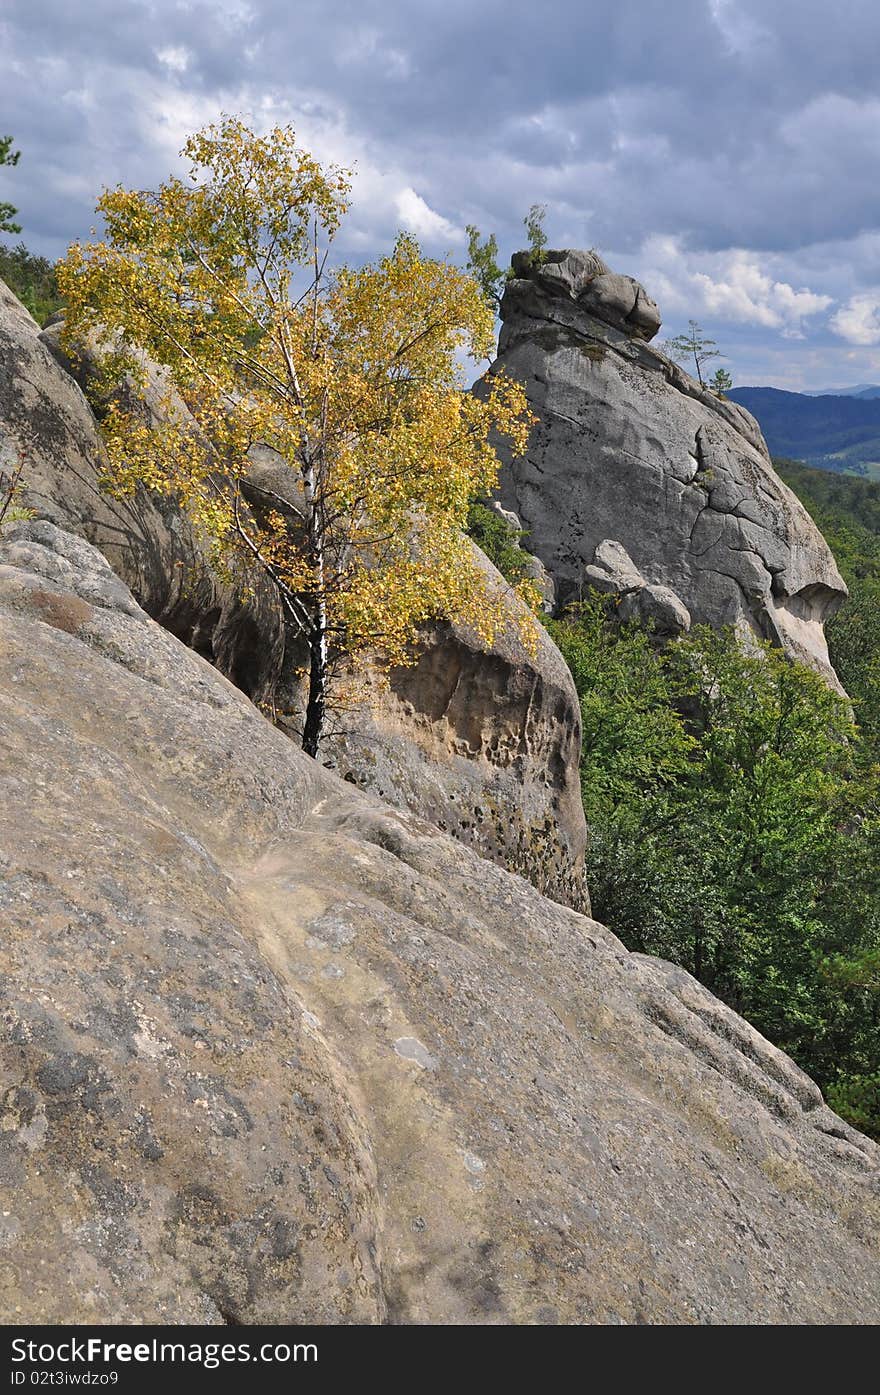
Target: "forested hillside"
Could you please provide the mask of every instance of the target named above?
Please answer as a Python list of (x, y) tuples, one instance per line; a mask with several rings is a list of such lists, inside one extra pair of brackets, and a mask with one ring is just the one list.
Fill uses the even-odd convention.
[(802, 500), (828, 540), (851, 592), (837, 616), (825, 627), (832, 661), (848, 693), (853, 699), (863, 741), (869, 745), (874, 759), (880, 761), (880, 482), (827, 473), (788, 459), (775, 459), (777, 471)]
[(875, 396), (811, 395), (763, 387), (742, 387), (731, 390), (727, 395), (755, 416), (773, 454), (796, 459), (827, 471), (846, 472), (871, 478), (880, 475), (880, 401)]
[(799, 497), (819, 525), (832, 547), (837, 561), (849, 584), (855, 579), (880, 575), (880, 482), (836, 474), (810, 467), (797, 460), (777, 456), (773, 461), (777, 472)]
[[(862, 1129), (880, 1137), (880, 518), (880, 486), (777, 461), (780, 473), (803, 499), (837, 554), (852, 594), (828, 628), (833, 659), (853, 701), (852, 708), (811, 671), (768, 646), (761, 655), (744, 653), (732, 632), (700, 627), (665, 645), (638, 619), (620, 623), (616, 598), (595, 593), (548, 625), (574, 676), (583, 718), (582, 792), (590, 836), (587, 871), (594, 912), (633, 949), (679, 962), (817, 1078), (835, 1108)], [(480, 543), (515, 580), (516, 539), (497, 527), (479, 532)]]
[(32, 254), (23, 243), (19, 242), (16, 246), (11, 247), (0, 244), (0, 276), (41, 326), (62, 305), (56, 281), (54, 265), (48, 259)]

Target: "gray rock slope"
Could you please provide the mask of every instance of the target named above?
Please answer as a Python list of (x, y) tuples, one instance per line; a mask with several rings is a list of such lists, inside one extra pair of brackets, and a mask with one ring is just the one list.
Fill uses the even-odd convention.
[(498, 357), (490, 372), (502, 368), (524, 384), (538, 420), (526, 456), (509, 461), (503, 474), (500, 503), (517, 513), (529, 535), (526, 544), (552, 573), (561, 605), (577, 597), (602, 543), (618, 543), (647, 583), (672, 590), (695, 623), (730, 624), (769, 639), (833, 679), (821, 623), (839, 606), (846, 590), (826, 543), (798, 500), (774, 473), (758, 424), (744, 409), (707, 391), (647, 343), (659, 329), (659, 311), (636, 281), (611, 274), (594, 253), (554, 252), (547, 266), (533, 269), (521, 256), (513, 258), (517, 275), (505, 292)]
[[(438, 822), (484, 855), (530, 877), (541, 890), (582, 910), (589, 904), (583, 873), (586, 831), (579, 786), (580, 710), (571, 676), (550, 638), (540, 630), (535, 654), (521, 643), (522, 603), (487, 562), (489, 584), (505, 594), (509, 622), (490, 648), (464, 626), (438, 625), (425, 631), (415, 666), (394, 672), (390, 686), (368, 679), (366, 696), (336, 724), (342, 731), (324, 752), (347, 778), (396, 805)], [(95, 367), (87, 349), (73, 365), (60, 349), (58, 324), (43, 331), (0, 281), (0, 475), (23, 458), (27, 502), (38, 515), (96, 543), (151, 616), (209, 660), (256, 701), (295, 713), (300, 697), (284, 647), (278, 610), (271, 592), (257, 584), (248, 600), (211, 569), (200, 541), (172, 501), (139, 489), (133, 497), (114, 501), (100, 486), (107, 464), (98, 426), (76, 379), (85, 384)], [(253, 489), (290, 490), (290, 473), (263, 450), (254, 461)], [(166, 390), (153, 369), (145, 393), (132, 402), (148, 424), (161, 421)]]
[(0, 541), (0, 1180), (0, 1315), (6, 1322), (628, 1322), (673, 1323), (876, 1322), (880, 1317), (878, 1149), (834, 1117), (803, 1073), (680, 969), (627, 953), (611, 934), (410, 815), (390, 809), (307, 760), (220, 673), (148, 618), (96, 549), (45, 521), (12, 525)]

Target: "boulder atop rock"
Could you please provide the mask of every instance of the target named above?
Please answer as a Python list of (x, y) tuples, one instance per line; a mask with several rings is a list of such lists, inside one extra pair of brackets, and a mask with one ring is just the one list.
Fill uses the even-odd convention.
[(0, 1159), (3, 1317), (22, 1324), (380, 1322), (481, 1323), (876, 1323), (880, 1318), (877, 1148), (826, 1109), (813, 1082), (681, 969), (626, 952), (611, 934), (418, 820), (360, 793), (307, 759), (213, 668), (150, 620), (90, 545), (44, 521), (14, 525), (0, 535), (0, 900), (1, 914)]
[[(516, 278), (533, 282), (549, 295), (577, 302), (585, 311), (634, 336), (647, 341), (656, 336), (661, 324), (658, 307), (645, 290), (634, 278), (613, 273), (595, 251), (568, 250), (548, 251), (536, 260), (528, 253), (514, 253), (512, 267)], [(522, 294), (515, 281), (508, 292), (508, 297)]]
[(576, 299), (588, 288), (595, 278), (609, 274), (610, 268), (595, 251), (565, 249), (561, 250), (549, 250), (537, 256), (530, 252), (521, 251), (514, 253), (511, 259), (511, 267), (516, 277), (536, 280), (552, 293)]
[(498, 357), (490, 373), (502, 368), (524, 385), (537, 420), (525, 456), (506, 461), (498, 494), (500, 504), (520, 516), (529, 544), (553, 577), (561, 607), (581, 593), (599, 545), (615, 539), (648, 585), (667, 588), (696, 623), (731, 625), (766, 638), (818, 669), (835, 685), (822, 626), (847, 592), (824, 538), (799, 501), (776, 475), (756, 421), (737, 404), (718, 398), (644, 341), (660, 326), (656, 308), (638, 284), (600, 269), (595, 254), (564, 252), (507, 284)]
[(661, 636), (674, 636), (688, 631), (691, 624), (690, 614), (679, 598), (667, 587), (649, 583), (637, 569), (625, 549), (613, 540), (606, 539), (599, 543), (595, 550), (592, 564), (584, 568), (584, 580), (590, 588), (615, 595), (620, 599), (619, 616), (624, 620), (637, 615)]

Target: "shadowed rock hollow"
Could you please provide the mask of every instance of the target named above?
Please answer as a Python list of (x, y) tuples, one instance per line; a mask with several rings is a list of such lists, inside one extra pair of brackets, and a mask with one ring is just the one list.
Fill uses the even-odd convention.
[(515, 276), (504, 295), (498, 357), (490, 372), (502, 368), (525, 385), (537, 422), (525, 457), (510, 460), (501, 475), (500, 502), (521, 518), (529, 546), (551, 573), (562, 605), (580, 595), (600, 547), (618, 544), (649, 586), (667, 588), (694, 623), (730, 624), (767, 638), (837, 682), (830, 665), (822, 626), (847, 593), (827, 544), (799, 501), (775, 474), (757, 423), (742, 407), (719, 399), (648, 344), (661, 326), (658, 308), (633, 278), (614, 275), (593, 252), (551, 251), (547, 264), (534, 268), (521, 253), (513, 258)]
[(798, 1068), (680, 969), (626, 952), (613, 935), (420, 821), (368, 797), (304, 757), (219, 673), (146, 616), (97, 550), (48, 522), (15, 523), (0, 540), (0, 1013), (0, 1186), (0, 1311), (7, 1322), (876, 1322), (880, 1317), (878, 1149), (832, 1114)]

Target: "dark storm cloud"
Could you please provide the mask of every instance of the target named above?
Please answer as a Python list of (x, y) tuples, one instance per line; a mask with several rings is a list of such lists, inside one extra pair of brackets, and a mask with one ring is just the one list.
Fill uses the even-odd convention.
[[(880, 110), (876, 58), (880, 43), (880, 7), (863, 0), (748, 0), (551, 0), (543, 5), (483, 0), (358, 0), (225, 0), (210, 4), (171, 0), (94, 0), (80, 7), (56, 0), (6, 0), (0, 14), (0, 131), (13, 131), (24, 157), (15, 171), (3, 171), (1, 195), (19, 204), (29, 243), (51, 253), (88, 230), (95, 193), (104, 182), (153, 183), (167, 173), (185, 133), (223, 109), (255, 113), (256, 119), (291, 119), (323, 155), (359, 163), (358, 206), (347, 245), (365, 255), (384, 245), (402, 218), (435, 250), (460, 249), (464, 222), (495, 228), (508, 247), (520, 239), (522, 214), (532, 201), (546, 202), (551, 239), (596, 244), (664, 282), (676, 316), (692, 296), (695, 312), (752, 337), (755, 364), (775, 346), (796, 361), (799, 334), (825, 335), (829, 354), (870, 335), (871, 315), (862, 302), (880, 286), (876, 187), (880, 148)], [(860, 295), (856, 308), (829, 322), (842, 303)]]

